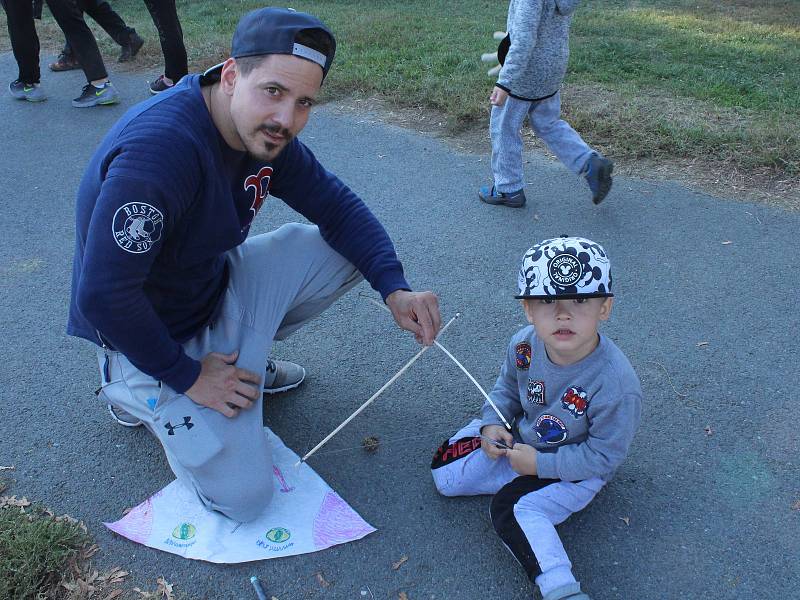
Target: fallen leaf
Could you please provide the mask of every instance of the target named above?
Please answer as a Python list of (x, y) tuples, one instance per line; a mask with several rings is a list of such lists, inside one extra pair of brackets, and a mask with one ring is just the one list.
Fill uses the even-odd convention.
[(397, 561), (392, 563), (392, 569), (394, 570), (398, 570), (407, 560), (408, 562), (408, 557), (404, 555)]
[(800, 511), (800, 499), (793, 503), (791, 508), (794, 510), (799, 511)]
[(378, 436), (367, 436), (362, 441), (362, 446), (366, 452), (374, 452), (378, 450), (380, 442)]
[(103, 599), (106, 600), (113, 600), (118, 597), (124, 593), (124, 591), (120, 589), (116, 589), (109, 594)]
[(696, 344), (696, 347), (701, 347), (709, 345), (709, 342), (707, 341), (703, 341)]
[(155, 594), (159, 594), (162, 596), (158, 596), (166, 600), (175, 600), (172, 592), (173, 588), (173, 585), (168, 583), (163, 577), (159, 577), (157, 580), (158, 587)]
[(401, 591), (398, 596), (398, 600), (409, 600), (407, 595), (406, 593)]
[(0, 499), (0, 508), (4, 508), (9, 506), (22, 508), (30, 506), (31, 502), (24, 497), (19, 499), (15, 496), (2, 496)]
[(619, 519), (623, 521), (626, 525), (627, 526), (629, 526), (630, 522), (630, 518), (628, 517), (619, 517)]
[(704, 427), (704, 429), (707, 436), (711, 436), (713, 433), (713, 429), (709, 426)]
[(732, 241), (727, 241), (727, 240), (722, 242), (722, 245), (731, 245), (732, 243)]
[(322, 573), (323, 572), (317, 572), (316, 575), (317, 580), (321, 587), (327, 588), (331, 585), (324, 577)]

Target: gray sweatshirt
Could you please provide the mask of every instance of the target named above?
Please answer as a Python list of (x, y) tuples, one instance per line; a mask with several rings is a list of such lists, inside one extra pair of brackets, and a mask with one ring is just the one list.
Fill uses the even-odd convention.
[[(601, 335), (599, 344), (591, 354), (575, 364), (564, 366), (555, 365), (548, 358), (542, 341), (538, 339), (532, 326), (528, 326), (513, 336), (499, 377), (490, 395), (491, 399), (509, 422), (513, 423), (515, 438), (539, 450), (537, 461), (538, 477), (574, 481), (598, 477), (608, 482), (625, 458), (640, 421), (642, 392), (639, 380), (627, 358), (611, 340)], [(487, 402), (482, 407), (482, 425), (502, 425), (502, 421)]]
[(525, 100), (537, 100), (551, 96), (557, 92), (566, 72), (569, 54), (569, 30), (572, 14), (580, 0), (511, 0), (508, 13), (507, 28), (510, 38), (510, 46), (496, 85), (514, 97)]

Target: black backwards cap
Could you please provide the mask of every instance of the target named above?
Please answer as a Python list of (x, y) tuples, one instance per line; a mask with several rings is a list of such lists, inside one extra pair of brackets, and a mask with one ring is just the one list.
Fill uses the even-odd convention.
[[(234, 33), (231, 46), (231, 57), (236, 58), (274, 54), (294, 55), (318, 64), (323, 69), (323, 79), (327, 74), (334, 59), (336, 44), (333, 34), (323, 22), (309, 14), (285, 8), (265, 7), (248, 13), (241, 18)], [(298, 34), (308, 30), (319, 30), (330, 39), (330, 48), (327, 54), (296, 41)], [(223, 62), (205, 71), (203, 77), (218, 81)]]

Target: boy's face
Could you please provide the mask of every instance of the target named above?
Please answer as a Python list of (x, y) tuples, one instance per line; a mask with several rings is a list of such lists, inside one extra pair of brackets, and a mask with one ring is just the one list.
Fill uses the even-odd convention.
[(526, 299), (521, 302), (529, 322), (534, 326), (537, 336), (543, 341), (551, 361), (559, 365), (568, 365), (579, 361), (589, 355), (597, 346), (599, 339), (597, 332), (599, 322), (609, 319), (614, 299), (610, 298), (590, 298), (571, 300), (535, 299)]

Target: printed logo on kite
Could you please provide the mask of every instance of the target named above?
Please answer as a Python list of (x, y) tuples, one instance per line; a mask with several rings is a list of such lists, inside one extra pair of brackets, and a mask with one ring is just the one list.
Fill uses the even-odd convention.
[(251, 215), (250, 222), (254, 219), (269, 194), (269, 189), (271, 178), (273, 171), (272, 167), (265, 166), (261, 168), (257, 174), (248, 176), (244, 182), (244, 189), (247, 190), (253, 187), (254, 193), (254, 198), (250, 208)]
[(542, 441), (548, 444), (557, 444), (566, 440), (569, 431), (562, 420), (555, 416), (547, 414), (543, 414), (536, 419), (535, 426), (535, 430), (538, 438)]
[(196, 533), (196, 529), (194, 525), (190, 523), (182, 523), (175, 527), (172, 533), (173, 538), (186, 541), (194, 538)]
[(516, 367), (521, 370), (530, 368), (532, 352), (529, 342), (521, 342), (515, 346), (515, 355)]
[(265, 536), (268, 540), (274, 543), (281, 543), (285, 542), (289, 540), (291, 536), (290, 530), (280, 527), (269, 529)]
[(149, 204), (138, 202), (130, 202), (117, 209), (112, 220), (112, 234), (118, 246), (127, 252), (138, 254), (147, 252), (160, 240), (163, 228), (163, 214), (157, 209)]
[(588, 395), (586, 391), (579, 387), (569, 387), (563, 395), (561, 400), (563, 408), (572, 414), (575, 418), (579, 418), (585, 414), (589, 401)]
[(541, 380), (534, 380), (529, 378), (527, 386), (527, 399), (530, 404), (546, 405), (545, 396), (545, 383)]

